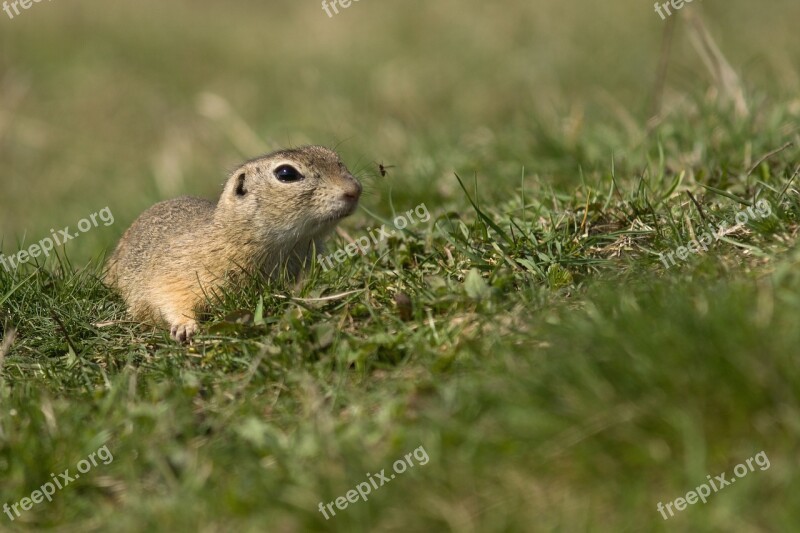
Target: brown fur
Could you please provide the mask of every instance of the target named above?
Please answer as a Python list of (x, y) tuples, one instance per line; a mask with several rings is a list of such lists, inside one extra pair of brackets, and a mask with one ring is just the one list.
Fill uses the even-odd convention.
[[(335, 152), (321, 146), (307, 146), (272, 153), (245, 163), (230, 175), (217, 203), (198, 198), (184, 197), (159, 203), (142, 214), (125, 233), (107, 264), (105, 283), (122, 294), (133, 320), (169, 326), (173, 339), (186, 341), (198, 330), (197, 317), (210, 297), (245, 273), (260, 272), (272, 278), (285, 274), (295, 278), (310, 261), (312, 253), (323, 251), (323, 240), (335, 227), (338, 221), (354, 212), (362, 187), (348, 171)], [(305, 179), (289, 183), (280, 182), (273, 172), (281, 165), (292, 165)]]

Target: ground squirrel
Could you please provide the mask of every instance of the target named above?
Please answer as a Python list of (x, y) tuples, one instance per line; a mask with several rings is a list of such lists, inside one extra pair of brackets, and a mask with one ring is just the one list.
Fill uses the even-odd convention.
[(230, 175), (216, 204), (204, 199), (183, 197), (157, 204), (141, 215), (125, 233), (108, 262), (104, 281), (122, 295), (134, 320), (169, 326), (172, 338), (181, 342), (188, 341), (198, 330), (198, 316), (210, 296), (245, 273), (259, 272), (273, 279), (284, 274), (293, 279), (311, 262), (312, 254), (323, 251), (323, 241), (341, 219), (353, 213), (362, 191), (361, 184), (347, 169), (336, 152), (321, 146), (306, 146), (301, 148), (278, 151), (244, 163)]

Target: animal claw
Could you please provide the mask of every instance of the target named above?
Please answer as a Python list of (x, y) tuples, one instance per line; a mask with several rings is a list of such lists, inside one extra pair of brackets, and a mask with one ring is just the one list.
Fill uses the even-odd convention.
[(199, 327), (196, 322), (192, 321), (187, 323), (173, 324), (170, 331), (171, 338), (176, 341), (182, 343), (188, 343), (196, 333), (198, 331)]

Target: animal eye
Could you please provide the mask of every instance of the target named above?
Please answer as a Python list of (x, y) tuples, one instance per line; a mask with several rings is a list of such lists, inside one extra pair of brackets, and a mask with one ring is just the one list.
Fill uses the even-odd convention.
[(274, 170), (274, 174), (279, 181), (286, 183), (295, 182), (303, 179), (304, 177), (297, 169), (289, 165), (283, 165)]

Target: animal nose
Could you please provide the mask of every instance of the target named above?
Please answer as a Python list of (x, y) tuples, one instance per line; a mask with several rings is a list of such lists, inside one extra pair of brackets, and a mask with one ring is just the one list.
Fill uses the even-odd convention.
[(362, 192), (362, 186), (358, 180), (351, 176), (344, 187), (344, 191), (343, 194), (344, 198), (355, 201), (359, 199)]

